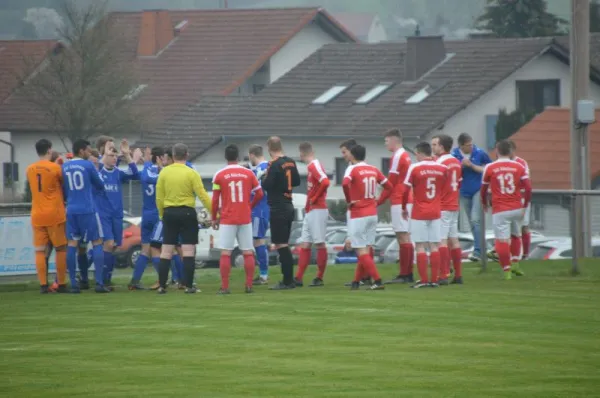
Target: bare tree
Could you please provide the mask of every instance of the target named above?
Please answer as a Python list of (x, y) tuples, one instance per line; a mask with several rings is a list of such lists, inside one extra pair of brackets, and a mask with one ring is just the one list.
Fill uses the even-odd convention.
[(132, 99), (140, 93), (144, 86), (137, 85), (134, 65), (135, 53), (127, 52), (124, 46), (125, 38), (113, 23), (106, 11), (106, 2), (94, 1), (89, 7), (80, 8), (75, 5), (75, 0), (64, 0), (60, 13), (63, 17), (63, 23), (58, 26), (59, 47), (40, 64), (34, 60), (25, 60), (25, 73), (21, 76), (22, 90), (26, 100), (45, 115), (49, 130), (59, 135), (65, 146), (79, 138), (87, 138), (103, 134), (123, 136), (139, 131), (142, 119), (140, 114), (134, 110)]

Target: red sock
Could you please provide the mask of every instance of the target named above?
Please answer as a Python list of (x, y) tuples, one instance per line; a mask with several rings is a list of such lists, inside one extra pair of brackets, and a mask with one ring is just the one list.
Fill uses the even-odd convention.
[(231, 268), (231, 257), (230, 255), (222, 254), (220, 258), (220, 265), (219, 263), (221, 278), (221, 286), (224, 290), (229, 288), (229, 280)]
[(305, 272), (309, 264), (311, 255), (311, 249), (309, 248), (300, 248), (299, 252), (298, 265), (298, 269), (296, 275), (296, 279), (300, 280), (300, 282), (303, 278)]
[(244, 267), (246, 279), (246, 286), (248, 287), (252, 287), (252, 283), (254, 275), (255, 267), (255, 258), (253, 253), (247, 253), (249, 254), (244, 254)]
[(495, 243), (495, 248), (499, 258), (499, 262), (504, 271), (510, 270), (511, 264), (511, 258), (510, 247), (509, 243), (504, 241), (496, 240)]
[(511, 257), (512, 261), (517, 262), (520, 260), (521, 254), (521, 238), (517, 236), (512, 236), (511, 234), (511, 241), (510, 245)]
[(357, 265), (355, 271), (354, 282), (359, 282), (364, 279), (365, 279), (364, 274), (364, 270), (361, 262), (360, 259), (357, 263)]
[(318, 269), (317, 274), (317, 278), (321, 279), (322, 280), (324, 276), (325, 270), (326, 270), (328, 257), (327, 250), (326, 248), (321, 248), (317, 249), (317, 265)]
[(449, 250), (447, 246), (440, 246), (439, 248), (440, 264), (440, 278), (443, 279), (447, 279), (450, 272), (450, 255)]
[(415, 249), (411, 242), (410, 246), (409, 255), (408, 267), (407, 269), (408, 275), (412, 275), (413, 274), (413, 270), (415, 259)]
[(360, 280), (364, 280), (369, 278), (370, 276), (368, 270), (365, 266), (361, 259), (361, 257), (357, 255), (358, 259), (357, 259), (359, 266), (360, 264), (361, 275)]
[(430, 253), (429, 259), (431, 266), (431, 282), (436, 283), (438, 283), (439, 279), (441, 260), (440, 253), (436, 251)]
[(454, 269), (454, 273), (455, 277), (461, 277), (462, 275), (462, 249), (460, 248), (456, 248), (451, 250), (450, 254), (451, 256)]
[(400, 245), (400, 275), (405, 276), (410, 275), (412, 267), (410, 266), (411, 256), (411, 252), (413, 248), (412, 244), (408, 243), (408, 244), (405, 243)]
[(360, 260), (369, 276), (375, 281), (377, 281), (381, 279), (376, 266), (373, 260), (370, 255), (366, 254), (364, 254), (360, 256)]
[(530, 248), (531, 242), (531, 233), (529, 232), (522, 234), (523, 258), (524, 257), (528, 257), (529, 255)]
[(429, 282), (428, 275), (428, 259), (427, 254), (423, 252), (419, 252), (418, 254), (417, 252), (417, 266), (420, 278), (421, 283), (427, 283)]

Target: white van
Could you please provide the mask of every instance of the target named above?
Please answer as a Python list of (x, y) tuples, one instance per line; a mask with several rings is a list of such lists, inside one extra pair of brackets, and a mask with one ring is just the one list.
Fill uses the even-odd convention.
[[(218, 232), (209, 227), (200, 229), (198, 237), (198, 244), (196, 248), (196, 262), (206, 265), (217, 265), (220, 258), (220, 250), (218, 250)], [(304, 211), (307, 195), (303, 194), (293, 194), (293, 203), (295, 210), (295, 217), (294, 222), (301, 222), (304, 218)], [(233, 266), (239, 266), (243, 265), (243, 257), (237, 248), (233, 251), (232, 260)], [(199, 215), (201, 213), (203, 218), (210, 219), (210, 215), (198, 199), (196, 201), (196, 209)], [(209, 195), (212, 199), (212, 192), (209, 192)]]

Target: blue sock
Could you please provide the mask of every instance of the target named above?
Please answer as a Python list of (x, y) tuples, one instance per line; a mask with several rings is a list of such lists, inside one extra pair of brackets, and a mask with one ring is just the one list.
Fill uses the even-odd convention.
[(158, 272), (160, 261), (160, 257), (152, 257), (152, 263), (154, 268), (157, 275), (158, 277), (159, 270)]
[(78, 286), (76, 278), (77, 264), (77, 247), (68, 246), (67, 251), (67, 268), (69, 276), (71, 287), (73, 288)]
[(178, 281), (178, 276), (179, 278), (177, 266), (174, 261), (171, 261), (171, 279), (173, 282)]
[(255, 247), (257, 258), (259, 264), (259, 268), (260, 276), (265, 278), (268, 277), (268, 250), (266, 245), (262, 245)]
[(87, 282), (89, 281), (88, 274), (89, 266), (88, 257), (87, 253), (79, 253), (77, 257), (77, 261), (81, 280), (83, 282)]
[(175, 267), (172, 274), (177, 275), (173, 277), (179, 282), (183, 282), (183, 263), (181, 257), (178, 255), (174, 255), (172, 259), (175, 265)]
[(103, 247), (101, 244), (93, 247), (93, 262), (95, 269), (95, 282), (99, 285), (103, 285), (104, 259), (104, 254)]
[(112, 252), (106, 252), (105, 250), (104, 255), (104, 267), (103, 280), (105, 284), (109, 284), (111, 282), (113, 269), (114, 269), (114, 256)]
[(146, 255), (142, 254), (141, 253), (136, 262), (133, 273), (132, 280), (138, 282), (141, 280), (149, 259)]

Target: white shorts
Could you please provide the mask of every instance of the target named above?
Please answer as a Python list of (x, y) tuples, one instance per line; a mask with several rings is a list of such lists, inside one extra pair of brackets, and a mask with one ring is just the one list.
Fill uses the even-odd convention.
[(517, 209), (515, 210), (506, 211), (493, 214), (492, 218), (495, 237), (497, 239), (501, 239), (505, 240), (510, 239), (511, 235), (521, 237), (521, 230), (523, 219), (523, 213), (524, 209)]
[(325, 238), (329, 214), (327, 209), (314, 209), (307, 213), (303, 223), (300, 242), (309, 243), (317, 244), (325, 242)]
[(458, 229), (459, 211), (441, 211), (441, 239), (456, 238), (458, 237)]
[(412, 210), (413, 204), (407, 204), (407, 208), (409, 215), (408, 220), (404, 220), (402, 216), (402, 205), (391, 205), (391, 221), (394, 232), (410, 232), (410, 217)]
[(355, 249), (361, 249), (374, 244), (376, 236), (377, 224), (378, 220), (377, 216), (368, 216), (366, 217), (349, 219), (348, 224), (348, 235), (351, 241), (352, 247)]
[(532, 203), (529, 203), (526, 209), (522, 224), (522, 226), (527, 227), (529, 227), (530, 223), (531, 204)]
[(439, 243), (441, 240), (440, 234), (441, 232), (441, 219), (429, 220), (419, 220), (411, 219), (410, 226), (411, 240), (416, 243), (424, 243), (428, 242), (435, 243)]
[(253, 239), (253, 232), (252, 223), (240, 225), (219, 225), (219, 240), (218, 245), (221, 250), (234, 250), (236, 239), (237, 239), (239, 250), (245, 251), (254, 250)]

